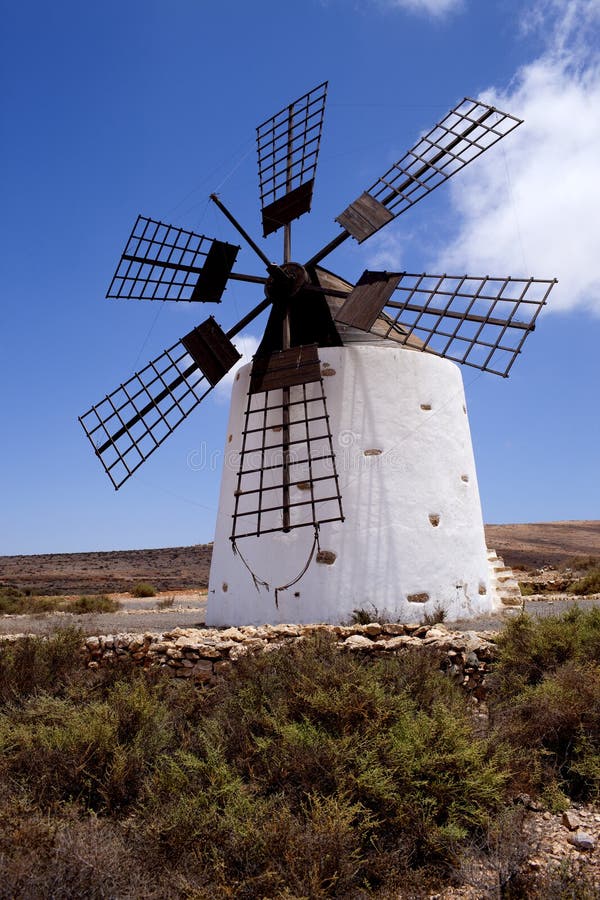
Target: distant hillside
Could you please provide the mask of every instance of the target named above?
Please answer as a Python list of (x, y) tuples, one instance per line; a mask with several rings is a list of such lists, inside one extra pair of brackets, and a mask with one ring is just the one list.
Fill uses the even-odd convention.
[[(211, 543), (186, 547), (108, 552), (0, 557), (0, 582), (12, 584), (39, 594), (69, 594), (126, 591), (137, 581), (146, 580), (160, 590), (196, 589), (207, 586), (212, 548)], [(486, 543), (503, 557), (508, 565), (530, 569), (548, 565), (561, 565), (576, 556), (600, 556), (600, 521), (571, 521), (542, 523), (486, 526)]]
[(495, 549), (508, 565), (528, 569), (549, 565), (560, 566), (577, 556), (592, 556), (600, 558), (600, 521), (585, 521), (574, 521), (516, 524), (506, 525), (487, 525), (485, 529), (488, 547)]

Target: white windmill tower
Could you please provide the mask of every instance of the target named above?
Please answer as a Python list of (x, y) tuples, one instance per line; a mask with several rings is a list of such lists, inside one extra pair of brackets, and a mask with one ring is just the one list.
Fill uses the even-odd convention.
[(343, 231), (302, 266), (291, 259), (291, 222), (310, 210), (327, 90), (325, 82), (279, 112), (257, 128), (260, 190), (264, 236), (284, 228), (283, 264), (273, 264), (214, 194), (212, 199), (266, 266), (267, 277), (232, 272), (239, 247), (139, 216), (107, 293), (109, 297), (219, 303), (229, 279), (265, 285), (265, 299), (225, 334), (211, 316), (79, 419), (116, 489), (124, 482), (241, 358), (231, 339), (270, 306), (267, 328), (252, 362), (235, 373), (209, 588), (207, 625), (346, 621), (355, 608), (370, 606), (411, 621), (441, 605), (449, 619), (482, 614), (494, 607), (474, 461), (459, 363), (506, 377), (555, 281), (529, 278), (456, 276), (365, 271), (355, 286), (320, 265), (349, 236), (363, 242), (522, 123), (519, 119), (467, 97), (336, 219)]

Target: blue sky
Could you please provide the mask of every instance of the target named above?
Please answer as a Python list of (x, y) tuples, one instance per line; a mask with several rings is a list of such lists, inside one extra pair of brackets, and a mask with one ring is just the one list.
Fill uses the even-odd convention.
[[(488, 98), (527, 121), (514, 135), (361, 247), (349, 240), (327, 263), (341, 274), (354, 279), (367, 266), (455, 273), (557, 276), (561, 281), (509, 380), (464, 371), (485, 521), (504, 522), (600, 518), (599, 451), (600, 303), (600, 0), (566, 0), (543, 3), (500, 0), (306, 0), (302, 2), (170, 0), (106, 0), (102, 3), (3, 1), (0, 57), (2, 92), (2, 207), (0, 353), (0, 554), (167, 546), (211, 541), (217, 509), (220, 455), (226, 428), (227, 398), (222, 390), (207, 400), (117, 494), (83, 436), (76, 416), (207, 316), (206, 308), (103, 300), (121, 250), (138, 212), (237, 243), (236, 234), (207, 199), (215, 189), (255, 236), (260, 237), (254, 129), (263, 119), (326, 78), (330, 83), (313, 212), (294, 226), (294, 257), (302, 261), (336, 233), (335, 216), (465, 95)], [(228, 327), (261, 298), (260, 290), (233, 284), (215, 314), (221, 325)], [(236, 268), (262, 275), (251, 253), (243, 250)], [(282, 242), (278, 234), (262, 243), (270, 257), (280, 258)]]

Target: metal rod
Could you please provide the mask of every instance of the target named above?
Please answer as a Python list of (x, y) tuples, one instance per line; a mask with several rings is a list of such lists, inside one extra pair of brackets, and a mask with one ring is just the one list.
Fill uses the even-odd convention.
[(216, 194), (212, 193), (210, 198), (222, 212), (248, 244), (265, 264), (267, 269), (271, 269), (272, 263), (241, 225), (218, 198)]
[(268, 279), (264, 277), (260, 276), (249, 275), (241, 273), (235, 273), (231, 272), (229, 275), (229, 279), (233, 280), (246, 282), (258, 284), (266, 284)]
[[(127, 422), (99, 448), (95, 452), (100, 455), (126, 433), (151, 410), (155, 408), (181, 384), (199, 367), (194, 361), (178, 376), (142, 409)], [(266, 298), (252, 310), (227, 332), (226, 336), (230, 338), (236, 335), (271, 304), (271, 300)]]
[(346, 240), (351, 234), (346, 229), (309, 260), (306, 264), (307, 267), (316, 265), (321, 261)]
[[(290, 439), (290, 387), (284, 387), (282, 393), (282, 447), (283, 463), (282, 478), (283, 528), (284, 534), (290, 530), (290, 473), (289, 469)], [(293, 131), (293, 123), (292, 108), (290, 106), (288, 117), (286, 180), (286, 192), (290, 193), (291, 185), (292, 145)], [(282, 351), (288, 350), (290, 346), (290, 314), (289, 301), (286, 301), (282, 325)], [(291, 224), (287, 223), (284, 227), (284, 264), (290, 262), (291, 256)]]
[[(409, 175), (406, 180), (398, 187), (393, 189), (380, 203), (385, 207), (395, 197), (401, 193), (412, 183), (420, 178), (424, 173), (438, 162), (446, 154), (450, 152), (465, 138), (485, 121), (496, 110), (493, 108), (486, 111), (461, 134), (456, 137), (449, 145), (438, 152), (431, 160), (427, 162), (413, 175)], [(345, 230), (308, 261), (306, 265), (311, 266), (319, 263), (351, 235)]]

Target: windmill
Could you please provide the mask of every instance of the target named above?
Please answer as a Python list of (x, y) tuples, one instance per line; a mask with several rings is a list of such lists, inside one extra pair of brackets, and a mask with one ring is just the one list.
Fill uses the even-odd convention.
[(283, 229), (283, 262), (273, 263), (216, 195), (210, 197), (265, 267), (264, 275), (246, 274), (233, 270), (240, 247), (139, 215), (107, 292), (109, 298), (218, 304), (231, 281), (247, 282), (264, 288), (264, 299), (227, 332), (210, 316), (79, 418), (113, 486), (118, 489), (241, 359), (232, 339), (269, 309), (267, 325), (252, 362), (238, 370), (234, 379), (209, 590), (208, 624), (342, 621), (358, 606), (370, 605), (410, 619), (441, 604), (450, 618), (487, 612), (494, 605), (462, 380), (457, 363), (507, 377), (556, 280), (366, 270), (354, 285), (321, 265), (328, 255), (350, 237), (362, 244), (519, 126), (522, 120), (482, 102), (465, 98), (337, 217), (338, 235), (303, 264), (292, 261), (291, 222), (310, 211), (327, 94), (326, 81), (290, 104), (256, 128), (263, 236)]

